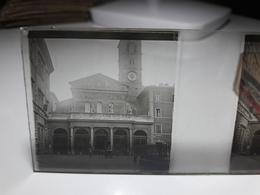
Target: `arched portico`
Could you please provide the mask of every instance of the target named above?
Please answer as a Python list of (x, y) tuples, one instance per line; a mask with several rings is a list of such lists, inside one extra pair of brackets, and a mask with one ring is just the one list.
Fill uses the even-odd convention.
[(99, 124), (83, 125), (83, 123), (78, 122), (72, 124), (68, 127), (60, 127), (56, 128), (53, 132), (53, 154), (87, 154), (92, 150), (94, 155), (99, 150), (109, 150), (114, 151), (119, 153), (116, 154), (123, 155), (132, 155), (136, 147), (149, 144), (150, 138), (149, 129), (140, 127), (135, 129), (128, 125), (122, 125), (122, 127), (118, 125), (110, 125), (106, 126)]

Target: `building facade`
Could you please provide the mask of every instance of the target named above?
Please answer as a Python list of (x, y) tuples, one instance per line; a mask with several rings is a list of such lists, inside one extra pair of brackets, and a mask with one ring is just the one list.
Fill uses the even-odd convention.
[(91, 152), (107, 150), (111, 150), (115, 151), (119, 154), (134, 154), (140, 145), (161, 144), (171, 144), (172, 120), (174, 93), (174, 87), (166, 84), (161, 84), (158, 86), (143, 86), (142, 81), (142, 50), (141, 41), (121, 40), (118, 45), (118, 73), (119, 79), (116, 80), (100, 73), (76, 80), (70, 82), (71, 88), (72, 98), (65, 100), (56, 102), (55, 107), (49, 114), (47, 121), (47, 127), (49, 134), (50, 145), (48, 149), (50, 153), (57, 154), (87, 154)]
[(48, 149), (48, 146), (51, 141), (50, 139), (51, 137), (47, 128), (47, 120), (49, 117), (49, 112), (52, 111), (52, 107), (50, 103), (51, 102), (55, 101), (50, 91), (50, 74), (54, 71), (51, 59), (48, 50), (46, 43), (43, 39), (29, 39), (30, 64), (31, 76), (31, 82), (33, 105), (34, 112), (35, 132), (36, 152), (37, 154), (42, 153), (46, 153)]

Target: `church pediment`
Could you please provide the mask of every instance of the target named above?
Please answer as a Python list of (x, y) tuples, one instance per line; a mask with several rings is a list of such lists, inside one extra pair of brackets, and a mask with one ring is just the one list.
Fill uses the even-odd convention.
[(104, 75), (100, 73), (90, 76), (77, 80), (70, 82), (72, 88), (84, 89), (91, 90), (103, 90), (108, 91), (106, 90), (113, 91), (128, 91), (128, 86), (116, 80)]

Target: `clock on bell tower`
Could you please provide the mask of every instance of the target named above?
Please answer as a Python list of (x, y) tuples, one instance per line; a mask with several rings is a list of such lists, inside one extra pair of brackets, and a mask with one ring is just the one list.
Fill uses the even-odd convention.
[(119, 63), (119, 81), (129, 86), (129, 89), (132, 94), (136, 96), (137, 95), (141, 92), (143, 88), (142, 83), (142, 63), (141, 56), (142, 58), (141, 47), (141, 41), (139, 40), (120, 40), (119, 45), (118, 43)]

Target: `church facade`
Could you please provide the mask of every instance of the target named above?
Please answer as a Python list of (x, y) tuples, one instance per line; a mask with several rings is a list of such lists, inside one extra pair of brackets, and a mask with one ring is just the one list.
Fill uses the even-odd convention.
[(48, 130), (49, 142), (48, 147), (45, 152), (56, 154), (87, 154), (90, 152), (101, 150), (111, 150), (116, 151), (120, 154), (134, 154), (137, 149), (140, 145), (163, 144), (171, 144), (172, 121), (174, 94), (174, 87), (166, 84), (161, 84), (158, 86), (143, 86), (142, 81), (142, 48), (141, 41), (125, 40), (121, 40), (118, 45), (118, 73), (119, 79), (116, 80), (100, 73), (76, 80), (70, 82), (72, 98), (62, 101), (52, 100), (56, 103), (55, 108), (49, 111), (46, 124)]

